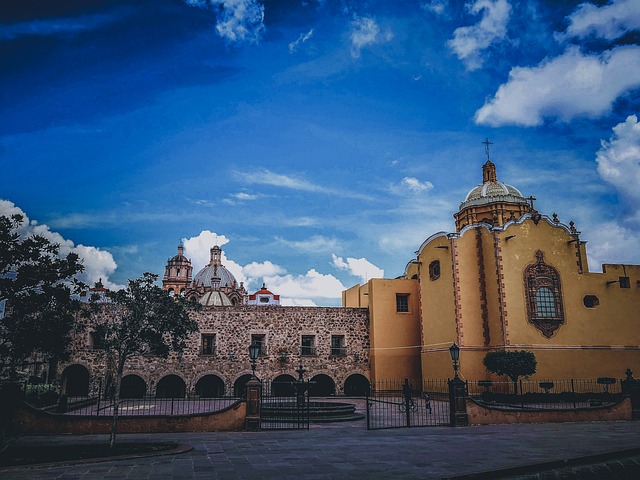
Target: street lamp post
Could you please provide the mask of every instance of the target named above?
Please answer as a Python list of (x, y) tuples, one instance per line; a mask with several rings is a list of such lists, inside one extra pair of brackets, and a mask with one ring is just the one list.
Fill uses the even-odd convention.
[(260, 345), (254, 341), (248, 348), (249, 356), (251, 361), (252, 375), (251, 379), (246, 383), (246, 411), (245, 430), (261, 430), (261, 421), (260, 410), (262, 390), (262, 385), (255, 375), (256, 367), (256, 361), (260, 353)]
[(466, 410), (466, 385), (464, 381), (459, 378), (458, 372), (459, 368), (460, 350), (459, 346), (454, 342), (449, 349), (450, 356), (453, 362), (454, 378), (449, 381), (449, 392), (450, 414), (451, 426), (468, 426), (468, 416)]

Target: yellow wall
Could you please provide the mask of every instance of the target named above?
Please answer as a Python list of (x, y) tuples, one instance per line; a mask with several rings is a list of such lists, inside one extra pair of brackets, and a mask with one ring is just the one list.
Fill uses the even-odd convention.
[[(402, 279), (373, 279), (368, 282), (369, 289), (371, 350), (370, 355), (372, 382), (408, 378), (415, 379), (420, 378), (420, 334), (418, 281)], [(409, 294), (409, 312), (405, 313), (396, 311), (396, 294)]]

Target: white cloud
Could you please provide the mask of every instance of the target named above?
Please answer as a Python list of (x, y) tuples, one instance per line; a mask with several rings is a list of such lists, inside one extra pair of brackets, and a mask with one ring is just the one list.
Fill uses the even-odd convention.
[[(210, 258), (210, 251), (213, 246), (217, 245), (221, 247), (230, 242), (226, 236), (217, 234), (208, 230), (203, 230), (197, 236), (188, 238), (182, 238), (182, 244), (184, 248), (184, 254), (190, 259), (194, 270), (194, 274), (205, 266), (209, 264)], [(222, 257), (222, 262), (227, 267), (226, 258), (223, 250)], [(241, 280), (236, 277), (236, 280), (241, 281)]]
[(601, 140), (601, 147), (595, 156), (598, 164), (598, 173), (604, 180), (610, 183), (627, 198), (632, 200), (636, 207), (640, 201), (640, 126), (636, 115), (629, 115), (625, 121), (613, 127), (614, 134), (610, 137), (609, 141)]
[(417, 193), (430, 191), (433, 187), (432, 183), (428, 181), (423, 182), (414, 177), (404, 177), (400, 184), (400, 187), (405, 190), (408, 190), (413, 193)]
[(440, 15), (444, 13), (449, 4), (449, 0), (431, 0), (430, 2), (426, 2), (421, 4), (421, 9), (435, 13), (436, 15)]
[(332, 253), (332, 264), (338, 269), (347, 271), (348, 273), (361, 279), (361, 283), (365, 283), (372, 278), (384, 278), (384, 270), (374, 265), (365, 258), (356, 259), (348, 257), (346, 261)]
[(295, 241), (287, 240), (281, 237), (276, 238), (277, 242), (290, 248), (303, 252), (312, 253), (323, 252), (327, 252), (338, 249), (339, 245), (337, 239), (333, 238), (329, 238), (319, 235), (315, 235), (305, 240)]
[(261, 263), (253, 262), (244, 266), (243, 270), (247, 276), (256, 277), (260, 277), (278, 275), (287, 273), (285, 269), (282, 267), (269, 261), (266, 261)]
[(266, 169), (259, 169), (259, 170), (247, 172), (241, 171), (234, 171), (233, 174), (241, 180), (249, 184), (256, 184), (267, 185), (295, 190), (320, 193), (327, 195), (331, 195), (348, 198), (353, 198), (365, 200), (370, 200), (373, 198), (368, 195), (356, 193), (349, 191), (318, 185), (301, 178), (298, 178), (292, 175), (278, 174)]
[(483, 62), (481, 51), (486, 49), (494, 43), (506, 37), (509, 18), (511, 10), (511, 6), (507, 0), (478, 0), (466, 6), (473, 16), (482, 13), (482, 17), (477, 24), (458, 28), (454, 31), (454, 38), (448, 41), (449, 46), (460, 60), (464, 63), (467, 70), (472, 71), (481, 67)]
[(217, 15), (217, 21), (216, 30), (218, 34), (228, 42), (246, 41), (249, 42), (258, 42), (264, 29), (264, 6), (256, 0), (184, 0), (187, 5), (192, 6), (196, 6), (205, 9), (211, 9), (215, 11)]
[(305, 275), (295, 275), (289, 274), (282, 276), (266, 276), (265, 281), (271, 291), (284, 297), (295, 300), (306, 300), (316, 298), (323, 298), (336, 299), (341, 298), (342, 292), (345, 288), (341, 282), (335, 277), (329, 274), (322, 274), (311, 268)]
[(609, 40), (613, 40), (620, 37), (629, 32), (640, 28), (640, 0), (614, 0), (603, 6), (599, 7), (591, 3), (583, 3), (568, 17), (569, 25), (565, 32), (556, 36), (559, 41), (568, 37), (575, 38), (582, 38), (594, 35)]
[(113, 283), (109, 280), (109, 276), (115, 272), (117, 265), (111, 253), (92, 246), (86, 246), (81, 244), (75, 245), (73, 241), (66, 239), (56, 232), (52, 231), (48, 225), (40, 224), (34, 220), (29, 220), (28, 216), (18, 207), (12, 202), (0, 199), (0, 215), (8, 215), (19, 214), (24, 216), (24, 223), (18, 228), (18, 232), (23, 236), (40, 235), (60, 246), (60, 255), (65, 256), (69, 253), (76, 253), (82, 260), (85, 270), (77, 276), (78, 279), (90, 285), (101, 279), (105, 287), (112, 289), (119, 289), (124, 287)]
[(300, 35), (296, 41), (290, 43), (288, 47), (291, 54), (294, 53), (300, 44), (304, 43), (312, 37), (315, 29), (311, 29), (309, 32), (301, 34)]
[(601, 266), (606, 263), (629, 264), (638, 264), (640, 261), (640, 237), (637, 232), (624, 227), (614, 222), (599, 223), (596, 228), (589, 233), (589, 237), (584, 239), (589, 240), (588, 247), (588, 258), (589, 270), (593, 272), (602, 272)]
[(389, 42), (393, 37), (391, 30), (383, 34), (382, 34), (378, 25), (373, 18), (356, 16), (352, 22), (351, 41), (351, 54), (353, 58), (358, 58), (363, 47), (377, 43)]
[(566, 122), (577, 116), (596, 117), (609, 111), (614, 101), (623, 93), (640, 86), (640, 46), (621, 46), (597, 55), (583, 55), (576, 46), (570, 46), (562, 56), (546, 60), (536, 67), (514, 67), (509, 74), (508, 82), (500, 86), (494, 97), (486, 102), (475, 114), (475, 123), (493, 126), (509, 125), (534, 126), (542, 124), (545, 117), (557, 117)]

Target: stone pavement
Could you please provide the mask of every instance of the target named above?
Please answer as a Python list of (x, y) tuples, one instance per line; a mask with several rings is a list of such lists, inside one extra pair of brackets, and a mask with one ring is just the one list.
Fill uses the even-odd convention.
[[(0, 470), (0, 479), (186, 479), (202, 478), (213, 479), (367, 479), (504, 478), (520, 479), (527, 478), (640, 478), (640, 422), (604, 422), (525, 425), (499, 425), (457, 428), (445, 427), (428, 427), (367, 431), (363, 421), (340, 424), (314, 425), (307, 431), (221, 432), (173, 434), (123, 434), (118, 437), (119, 442), (172, 441), (193, 445), (193, 450), (182, 454), (113, 461), (42, 467), (25, 467)], [(24, 437), (17, 441), (24, 444), (51, 444), (87, 442), (107, 442), (107, 436), (100, 435)], [(626, 451), (600, 456), (576, 466), (564, 463), (568, 459)], [(546, 464), (541, 472), (535, 469), (536, 464)]]

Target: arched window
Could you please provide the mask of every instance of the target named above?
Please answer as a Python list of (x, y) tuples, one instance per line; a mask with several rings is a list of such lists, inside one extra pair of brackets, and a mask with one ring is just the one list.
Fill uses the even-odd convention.
[(526, 304), (528, 321), (534, 326), (547, 338), (551, 338), (565, 321), (563, 313), (563, 305), (559, 272), (553, 267), (545, 263), (543, 251), (536, 251), (536, 263), (526, 266), (524, 273), (524, 280), (526, 296)]
[(434, 260), (436, 261), (432, 261), (429, 265), (429, 276), (431, 281), (438, 279), (440, 276), (440, 261), (438, 260)]

